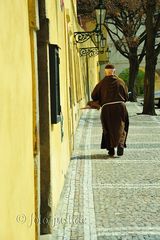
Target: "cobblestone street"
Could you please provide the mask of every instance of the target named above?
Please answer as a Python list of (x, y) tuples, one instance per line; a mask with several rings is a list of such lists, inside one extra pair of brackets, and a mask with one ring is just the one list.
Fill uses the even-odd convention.
[(130, 125), (127, 143), (127, 146), (122, 157), (109, 157), (106, 151), (100, 149), (101, 133), (100, 111), (94, 110), (84, 110), (78, 126), (75, 138), (75, 148), (71, 160), (66, 178), (64, 187), (55, 218), (53, 222), (53, 234), (51, 238), (53, 240), (122, 240), (160, 240), (160, 110), (157, 109), (157, 116), (142, 115), (142, 105), (139, 103), (126, 102), (130, 117)]

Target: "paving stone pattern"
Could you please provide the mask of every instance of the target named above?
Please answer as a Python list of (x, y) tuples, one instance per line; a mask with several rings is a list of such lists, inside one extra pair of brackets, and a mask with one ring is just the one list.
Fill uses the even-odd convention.
[(160, 240), (160, 110), (157, 109), (157, 116), (142, 115), (142, 104), (127, 102), (127, 106), (130, 118), (130, 125), (126, 148), (123, 156), (119, 157), (115, 155), (114, 157), (108, 157), (106, 150), (100, 150), (101, 132), (100, 111), (94, 110), (84, 110), (77, 129), (75, 139), (75, 148), (70, 163), (63, 190), (54, 220), (52, 240), (134, 240)]

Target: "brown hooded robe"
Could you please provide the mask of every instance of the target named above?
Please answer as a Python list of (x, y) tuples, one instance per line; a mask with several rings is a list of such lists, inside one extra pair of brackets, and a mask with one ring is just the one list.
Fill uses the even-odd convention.
[(119, 145), (126, 147), (126, 140), (128, 131), (129, 123), (128, 113), (124, 101), (125, 103), (128, 99), (128, 91), (126, 86), (123, 80), (119, 79), (117, 76), (113, 75), (114, 76), (107, 76), (96, 85), (91, 95), (92, 99), (95, 101), (99, 101), (100, 106), (102, 107), (101, 110), (101, 119), (103, 131), (102, 137), (101, 148), (105, 148), (109, 150), (111, 148), (117, 147)]

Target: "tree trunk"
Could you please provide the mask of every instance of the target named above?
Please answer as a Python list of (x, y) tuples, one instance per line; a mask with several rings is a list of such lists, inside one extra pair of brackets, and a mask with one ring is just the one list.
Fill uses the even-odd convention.
[(147, 37), (146, 44), (146, 63), (145, 70), (144, 89), (144, 99), (143, 114), (156, 115), (155, 111), (154, 98), (155, 75), (156, 60), (154, 48), (155, 44), (154, 24), (154, 16), (156, 1), (154, 0), (151, 3), (150, 0), (147, 0), (147, 9), (146, 28)]
[(130, 92), (129, 97), (129, 101), (135, 102), (136, 100), (137, 102), (137, 94), (135, 88), (135, 83), (139, 68), (139, 63), (137, 54), (137, 50), (136, 48), (132, 48), (131, 50), (130, 48), (129, 64), (129, 76), (128, 91)]
[(146, 64), (145, 71), (144, 88), (144, 99), (143, 114), (156, 115), (155, 111), (154, 98), (154, 87), (155, 69), (155, 65), (151, 58), (147, 60), (147, 55), (146, 57)]

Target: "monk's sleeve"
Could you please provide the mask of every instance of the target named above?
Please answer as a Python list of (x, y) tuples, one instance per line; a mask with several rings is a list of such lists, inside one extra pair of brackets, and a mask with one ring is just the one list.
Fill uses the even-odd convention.
[(125, 100), (126, 101), (128, 101), (129, 96), (128, 95), (128, 88), (126, 84), (125, 84), (124, 88)]
[(126, 85), (123, 81), (121, 81), (120, 88), (121, 96), (123, 97), (125, 102), (128, 101), (128, 89)]
[(91, 97), (94, 101), (99, 100), (100, 96), (100, 84), (97, 84), (93, 90), (91, 94)]

